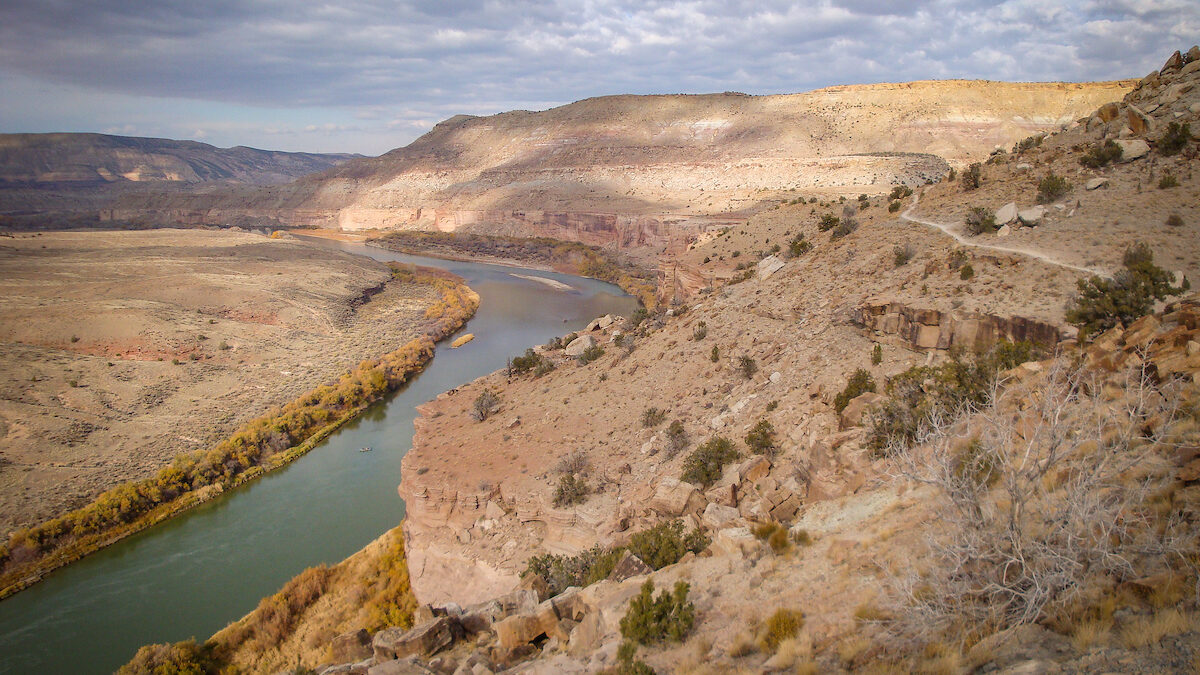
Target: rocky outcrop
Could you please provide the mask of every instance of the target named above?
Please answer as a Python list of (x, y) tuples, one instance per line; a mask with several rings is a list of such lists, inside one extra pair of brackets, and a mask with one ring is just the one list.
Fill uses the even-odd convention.
[(861, 305), (850, 313), (849, 323), (881, 335), (894, 335), (910, 348), (945, 350), (957, 345), (975, 351), (983, 351), (1000, 340), (1027, 341), (1045, 345), (1053, 345), (1072, 335), (1073, 331), (1045, 322), (1018, 316), (1006, 317), (983, 314), (958, 315), (954, 312), (914, 308), (899, 303), (884, 302)]
[(1113, 102), (1101, 107), (1084, 120), (1087, 130), (1098, 133), (1101, 139), (1114, 139), (1123, 149), (1121, 161), (1126, 162), (1145, 157), (1170, 123), (1194, 119), (1200, 108), (1200, 59), (1190, 58), (1189, 54), (1200, 54), (1200, 47), (1193, 46), (1186, 55), (1176, 51), (1160, 69), (1152, 72), (1140, 80), (1135, 88), (1126, 95), (1121, 102)]

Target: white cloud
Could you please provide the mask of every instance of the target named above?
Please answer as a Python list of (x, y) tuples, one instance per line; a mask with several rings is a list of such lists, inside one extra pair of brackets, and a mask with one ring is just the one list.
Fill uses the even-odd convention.
[[(514, 0), (399, 1), (343, 0), (335, 5), (294, 0), (212, 0), (188, 4), (143, 0), (97, 0), (91, 3), (8, 0), (0, 5), (0, 84), (20, 78), (33, 97), (0, 96), (0, 129), (123, 128), (182, 134), (203, 128), (215, 142), (255, 143), (249, 135), (270, 129), (325, 146), (327, 138), (374, 144), (376, 153), (410, 139), (433, 121), (458, 113), (487, 114), (510, 108), (537, 109), (601, 94), (692, 92), (734, 90), (752, 93), (794, 92), (834, 84), (952, 77), (1031, 80), (1081, 80), (1141, 76), (1200, 28), (1200, 4), (1190, 0), (963, 0), (901, 0), (887, 3), (863, 0), (559, 0), (533, 3)], [(186, 110), (185, 100), (198, 101), (208, 117), (183, 126), (175, 117), (150, 118), (148, 110)]]

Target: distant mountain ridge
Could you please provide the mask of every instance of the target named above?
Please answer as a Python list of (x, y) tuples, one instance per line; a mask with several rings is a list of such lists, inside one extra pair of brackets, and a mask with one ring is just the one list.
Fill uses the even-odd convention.
[(0, 134), (0, 186), (38, 187), (51, 185), (60, 187), (93, 186), (126, 182), (168, 182), (189, 184), (215, 182), (269, 185), (286, 183), (301, 176), (329, 169), (362, 155), (270, 151), (242, 146), (222, 148), (196, 141), (120, 136), (90, 133), (46, 133), (42, 134)]

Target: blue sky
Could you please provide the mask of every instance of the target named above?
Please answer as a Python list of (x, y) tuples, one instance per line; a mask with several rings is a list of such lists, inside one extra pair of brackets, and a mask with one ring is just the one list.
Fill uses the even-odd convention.
[(953, 78), (1080, 81), (1144, 76), (1178, 48), (1185, 49), (1200, 39), (1200, 3), (1195, 0), (1121, 0), (976, 2), (837, 0), (806, 2), (563, 0), (553, 2), (341, 0), (335, 4), (294, 0), (6, 0), (0, 4), (0, 132), (86, 131), (201, 140), (221, 146), (244, 145), (271, 149), (378, 154), (410, 142), (440, 120), (459, 113), (488, 114), (513, 109), (542, 109), (597, 95), (738, 91), (754, 94), (791, 93), (837, 84)]

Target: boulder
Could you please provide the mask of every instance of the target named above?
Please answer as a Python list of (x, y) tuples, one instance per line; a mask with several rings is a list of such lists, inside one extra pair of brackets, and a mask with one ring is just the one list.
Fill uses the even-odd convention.
[(1009, 225), (1004, 225), (998, 229), (996, 233), (998, 237), (1008, 237), (1011, 233), (1011, 229)]
[(611, 314), (607, 314), (597, 319), (599, 329), (606, 329), (615, 323), (618, 317)]
[(1118, 116), (1120, 109), (1118, 103), (1114, 102), (1110, 102), (1103, 105), (1096, 111), (1096, 115), (1105, 123), (1112, 121)]
[(365, 629), (360, 629), (356, 631), (351, 631), (337, 635), (331, 641), (329, 647), (329, 655), (331, 660), (340, 663), (363, 660), (373, 656), (371, 638)]
[(1018, 211), (1018, 218), (1024, 225), (1031, 226), (1038, 224), (1045, 215), (1047, 209), (1043, 206), (1035, 206), (1027, 209), (1022, 209)]
[(1186, 59), (1189, 66), (1190, 64), (1200, 62), (1200, 46), (1197, 45), (1193, 45), (1186, 54)]
[(529, 590), (535, 593), (538, 602), (545, 600), (549, 595), (549, 587), (548, 582), (539, 575), (535, 574), (529, 574), (521, 578), (517, 589)]
[(589, 614), (572, 630), (568, 644), (568, 650), (572, 655), (579, 656), (590, 653), (598, 647), (605, 633), (601, 612), (594, 612)]
[(747, 527), (734, 527), (719, 530), (714, 538), (711, 548), (716, 555), (740, 554), (757, 549), (757, 541), (753, 535)]
[(768, 255), (759, 262), (757, 266), (757, 275), (760, 280), (767, 279), (782, 268), (784, 265), (784, 261), (773, 255)]
[(706, 528), (710, 530), (718, 530), (729, 525), (732, 522), (740, 518), (740, 514), (737, 509), (731, 506), (722, 505), (715, 503), (709, 503), (701, 517), (701, 521)]
[(549, 601), (554, 611), (556, 619), (562, 619), (576, 621), (580, 621), (589, 610), (579, 587), (569, 587)]
[(669, 477), (662, 479), (649, 503), (649, 508), (665, 516), (676, 517), (695, 511), (699, 511), (703, 506), (704, 500), (694, 486)]
[[(637, 576), (649, 574), (653, 571), (652, 568), (631, 552), (626, 550), (620, 559), (616, 564), (607, 579), (611, 581), (619, 582)], [(710, 503), (709, 507), (715, 506)]]
[(457, 617), (444, 616), (407, 630), (395, 627), (385, 629), (376, 634), (372, 644), (376, 661), (384, 661), (403, 658), (415, 655), (429, 656), (447, 648), (464, 635), (463, 629)]
[(1146, 113), (1142, 111), (1135, 106), (1129, 105), (1126, 110), (1127, 124), (1131, 132), (1135, 135), (1144, 135), (1152, 130), (1153, 126), (1153, 122)]
[(584, 335), (572, 340), (566, 347), (564, 352), (567, 356), (578, 357), (582, 355), (584, 351), (596, 345), (595, 339), (590, 335)]
[[(541, 600), (537, 592), (530, 589), (518, 589), (509, 593), (484, 602), (474, 604), (464, 608), (459, 620), (466, 632), (472, 634), (490, 630), (493, 624), (512, 615), (532, 612), (538, 605)], [(541, 579), (537, 575), (528, 575), (527, 579), (535, 577)]]
[(512, 649), (528, 644), (545, 633), (540, 618), (535, 614), (522, 614), (508, 617), (498, 623), (494, 627), (499, 645), (507, 649)]
[(1183, 65), (1183, 57), (1180, 51), (1175, 51), (1169, 58), (1160, 70), (1160, 74), (1165, 74), (1169, 71), (1180, 69)]
[(859, 425), (865, 412), (869, 408), (885, 398), (883, 395), (873, 392), (866, 392), (855, 398), (850, 401), (839, 415), (839, 425), (840, 429), (845, 429)]
[(1086, 190), (1094, 190), (1106, 187), (1108, 186), (1109, 182), (1108, 178), (1099, 177), (1089, 180), (1085, 185)]
[(1009, 202), (996, 211), (994, 217), (997, 224), (1002, 225), (1009, 224), (1016, 220), (1017, 216), (1017, 205), (1013, 202)]
[(1122, 150), (1121, 162), (1129, 162), (1146, 156), (1150, 150), (1148, 143), (1144, 140), (1138, 139), (1121, 139), (1114, 141)]
[(762, 455), (758, 455), (749, 459), (739, 467), (738, 474), (742, 482), (748, 482), (752, 483), (759, 480), (768, 474), (772, 466), (770, 460)]

